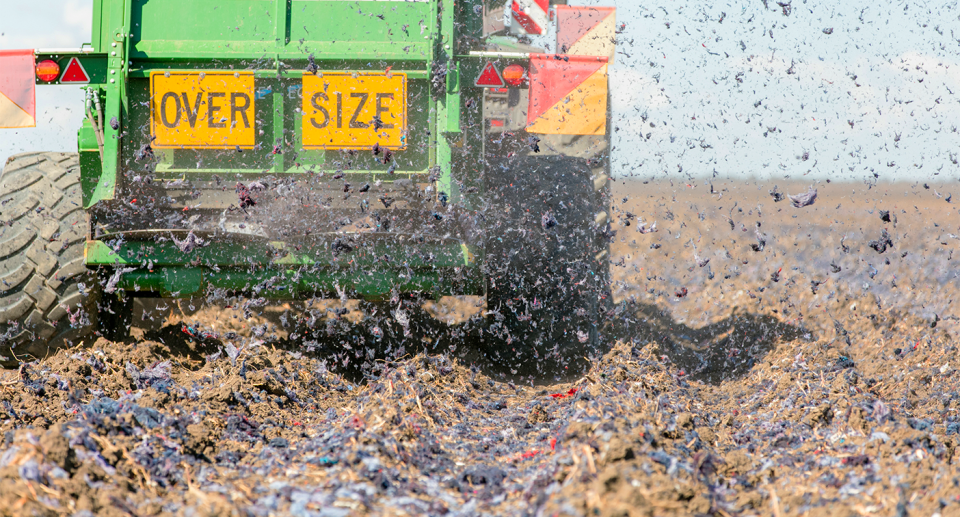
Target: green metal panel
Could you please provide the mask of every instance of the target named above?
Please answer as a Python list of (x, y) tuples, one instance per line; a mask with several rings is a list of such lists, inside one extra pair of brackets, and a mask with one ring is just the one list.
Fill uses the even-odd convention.
[(122, 274), (116, 288), (132, 292), (150, 292), (169, 297), (182, 297), (205, 292), (209, 289), (222, 289), (233, 292), (252, 293), (259, 297), (274, 299), (290, 299), (303, 298), (317, 294), (334, 294), (343, 289), (369, 300), (384, 300), (389, 298), (392, 292), (420, 292), (435, 297), (464, 294), (483, 295), (483, 282), (476, 269), (469, 271), (469, 275), (452, 274), (436, 271), (417, 271), (409, 274), (393, 271), (366, 272), (353, 270), (349, 271), (317, 271), (301, 272), (296, 270), (271, 268), (258, 270), (244, 269), (174, 268), (170, 267), (149, 271), (136, 271)]
[(131, 59), (234, 58), (256, 60), (278, 55), (282, 59), (303, 57), (313, 52), (317, 59), (397, 59), (427, 61), (432, 58), (430, 48), (434, 29), (429, 16), (433, 2), (354, 2), (334, 0), (233, 0), (220, 2), (188, 0), (132, 0), (132, 27), (134, 31)]
[(81, 185), (82, 199), (84, 207), (90, 206), (90, 202), (102, 169), (101, 158), (100, 160), (99, 149), (94, 131), (89, 120), (84, 119), (78, 133), (78, 147), (81, 172)]
[(401, 245), (394, 242), (378, 241), (349, 253), (337, 253), (325, 245), (298, 245), (233, 238), (229, 237), (220, 237), (207, 246), (185, 253), (172, 241), (159, 242), (149, 241), (122, 241), (113, 247), (100, 240), (87, 241), (85, 252), (87, 264), (111, 266), (120, 265), (142, 265), (149, 262), (156, 266), (177, 265), (197, 263), (209, 266), (248, 266), (252, 256), (260, 263), (315, 265), (342, 269), (359, 267), (374, 268), (383, 266), (382, 256), (403, 256), (404, 263), (411, 268), (449, 268), (474, 265), (472, 257), (476, 250), (471, 247), (465, 247), (458, 242), (438, 244), (415, 244)]
[[(173, 242), (125, 241), (112, 247), (103, 241), (88, 241), (85, 250), (86, 264), (93, 266), (139, 266), (138, 270), (124, 274), (119, 287), (134, 290), (155, 291), (183, 296), (199, 292), (209, 286), (250, 292), (260, 283), (270, 280), (276, 296), (287, 297), (299, 292), (334, 292), (334, 283), (351, 288), (368, 297), (387, 295), (394, 288), (402, 291), (423, 290), (447, 294), (481, 294), (482, 286), (474, 248), (459, 243), (406, 245), (378, 242), (348, 254), (338, 254), (324, 246), (290, 246), (280, 242), (247, 241), (225, 238), (185, 254)], [(403, 257), (403, 270), (382, 261), (383, 256)], [(299, 271), (299, 266), (322, 266)], [(454, 289), (454, 278), (459, 278), (459, 285)]]
[(447, 115), (445, 121), (445, 131), (458, 133), (461, 131), (460, 126), (460, 76), (458, 68), (455, 68), (448, 71), (446, 85), (446, 97), (445, 102)]
[(129, 40), (128, 0), (114, 0), (103, 6), (101, 14), (101, 33), (99, 38), (103, 52), (107, 54), (107, 71), (103, 89), (100, 91), (103, 98), (104, 110), (104, 155), (100, 176), (89, 199), (88, 207), (100, 201), (114, 199), (118, 169), (120, 165), (120, 130), (112, 128), (110, 122), (115, 119), (119, 122), (123, 120), (126, 107), (126, 86), (125, 73), (127, 69), (124, 58), (129, 45), (124, 44)]
[(203, 281), (203, 270), (198, 267), (177, 267), (175, 268), (161, 268), (158, 275), (161, 281), (163, 291), (171, 294), (175, 296), (190, 296), (202, 293)]
[(91, 43), (95, 52), (103, 52), (104, 45), (102, 41), (103, 34), (102, 27), (102, 18), (103, 2), (106, 0), (93, 0), (92, 11), (92, 20)]
[(98, 153), (99, 150), (94, 131), (89, 119), (84, 119), (82, 123), (81, 127), (78, 131), (78, 151), (82, 153), (85, 152), (91, 152)]

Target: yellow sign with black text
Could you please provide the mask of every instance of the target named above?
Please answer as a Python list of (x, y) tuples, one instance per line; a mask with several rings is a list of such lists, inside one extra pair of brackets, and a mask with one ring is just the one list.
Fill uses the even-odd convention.
[(189, 72), (155, 71), (150, 74), (152, 147), (159, 149), (194, 148), (201, 149), (253, 148), (255, 144), (255, 109), (254, 74), (249, 72)]
[(377, 144), (382, 148), (398, 150), (406, 147), (407, 116), (406, 75), (399, 73), (335, 73), (325, 72), (320, 75), (304, 75), (302, 81), (302, 143), (304, 149), (360, 149), (372, 147)]

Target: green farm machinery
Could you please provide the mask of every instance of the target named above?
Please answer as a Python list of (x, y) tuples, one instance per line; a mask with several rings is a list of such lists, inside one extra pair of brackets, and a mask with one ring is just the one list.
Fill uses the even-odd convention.
[(580, 370), (597, 350), (609, 303), (607, 205), (609, 168), (607, 74), (613, 54), (614, 10), (551, 5), (545, 0), (348, 1), (344, 0), (93, 0), (93, 42), (74, 51), (30, 50), (31, 84), (81, 84), (87, 92), (76, 152), (25, 153), (10, 157), (0, 177), (0, 354), (8, 366), (95, 335), (122, 340), (129, 325), (134, 297), (227, 299), (231, 295), (277, 300), (341, 297), (388, 305), (447, 296), (473, 296), (484, 304), (478, 325), (462, 338), (485, 363), (515, 375), (566, 375)]

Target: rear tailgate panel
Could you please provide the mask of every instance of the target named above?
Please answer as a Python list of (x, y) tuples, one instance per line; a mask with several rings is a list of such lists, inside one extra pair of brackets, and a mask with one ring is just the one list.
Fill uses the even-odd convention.
[[(121, 82), (122, 125), (115, 196), (94, 198), (90, 212), (95, 233), (87, 259), (89, 264), (137, 266), (137, 272), (121, 274), (121, 288), (181, 295), (200, 283), (180, 281), (180, 270), (195, 270), (205, 287), (261, 291), (250, 283), (268, 277), (267, 284), (302, 292), (327, 291), (336, 284), (373, 298), (394, 290), (423, 290), (447, 294), (483, 294), (474, 216), (462, 206), (447, 201), (458, 196), (457, 188), (475, 183), (466, 176), (479, 176), (481, 148), (456, 131), (460, 110), (446, 110), (457, 98), (446, 64), (453, 56), (451, 14), (440, 17), (439, 1), (358, 1), (236, 0), (215, 3), (180, 0), (134, 0), (128, 38), (100, 41), (100, 48), (123, 50), (125, 69)], [(372, 149), (304, 149), (303, 76), (314, 72), (405, 73), (407, 130), (402, 149), (377, 153)], [(254, 143), (237, 148), (156, 148), (152, 147), (150, 74), (166, 71), (251, 73), (254, 77)], [(464, 170), (452, 171), (452, 155), (475, 155)], [(468, 105), (467, 119), (480, 118), (479, 101)], [(179, 244), (200, 238), (204, 245), (188, 250)], [(240, 239), (225, 249), (223, 239)], [(305, 285), (297, 275), (313, 275)]]

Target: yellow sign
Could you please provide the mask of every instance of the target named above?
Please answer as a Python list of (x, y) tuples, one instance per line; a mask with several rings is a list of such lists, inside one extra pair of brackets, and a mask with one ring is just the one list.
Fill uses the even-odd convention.
[(236, 148), (253, 148), (255, 142), (254, 75), (249, 72), (193, 72), (153, 71), (150, 76), (151, 102), (151, 133), (155, 138), (151, 145), (156, 149), (183, 148), (217, 149)]
[(303, 113), (302, 134), (303, 147), (307, 149), (358, 149), (369, 148), (377, 144), (382, 148), (398, 150), (405, 148), (407, 119), (406, 106), (406, 75), (398, 73), (379, 73), (375, 74), (353, 73), (333, 73), (325, 72), (321, 75), (303, 75), (302, 109)]

